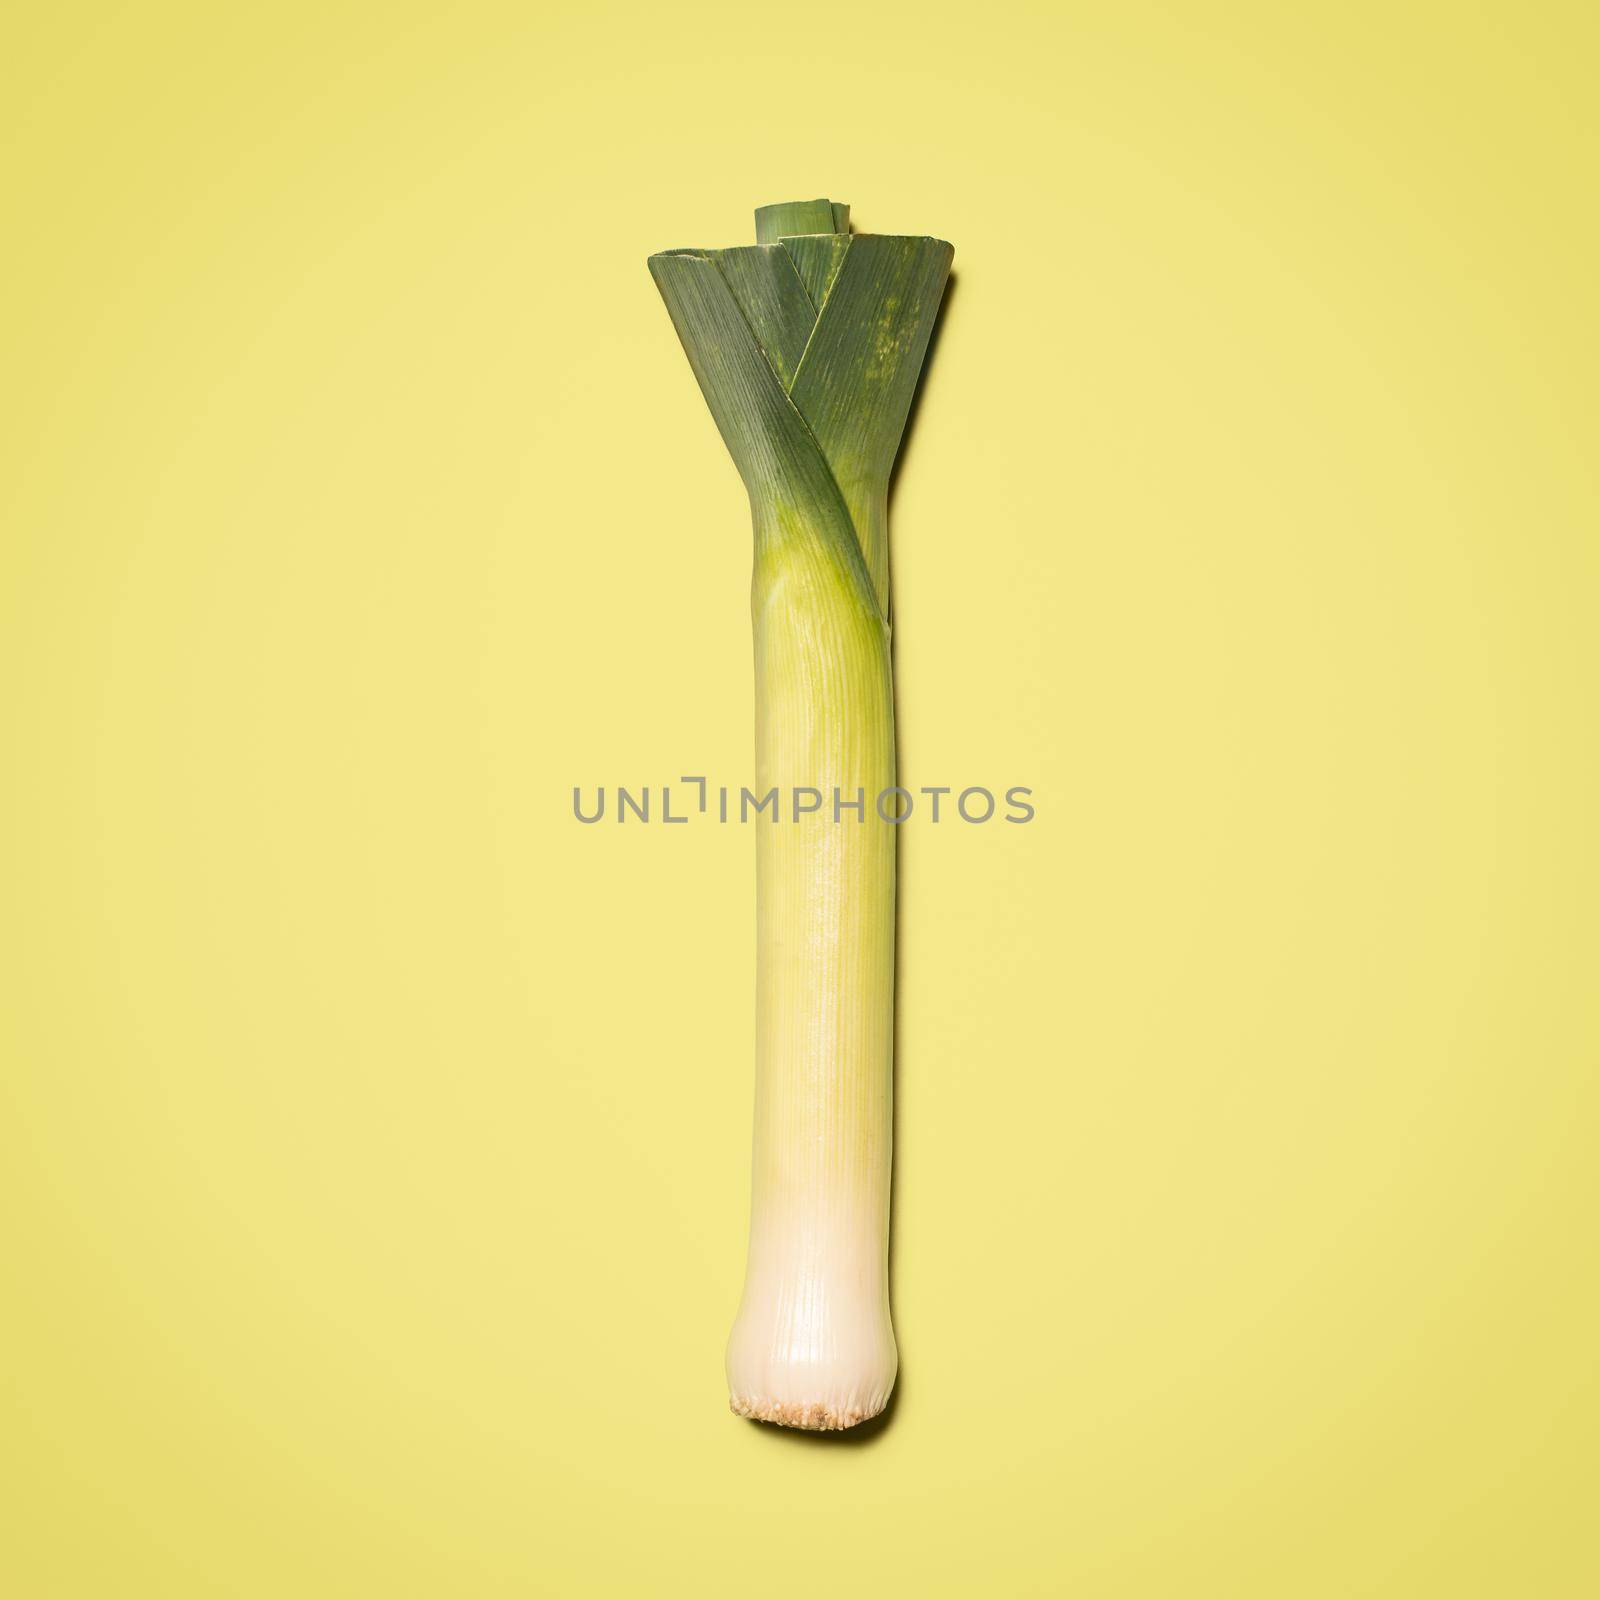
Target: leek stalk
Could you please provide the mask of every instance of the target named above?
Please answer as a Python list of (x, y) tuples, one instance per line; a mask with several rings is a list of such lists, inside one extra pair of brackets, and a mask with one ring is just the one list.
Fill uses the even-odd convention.
[(756, 1088), (750, 1238), (745, 1289), (726, 1355), (731, 1407), (743, 1416), (805, 1429), (847, 1429), (885, 1407), (898, 1369), (888, 1292), (894, 996), (895, 828), (877, 802), (895, 783), (887, 514), (888, 483), (953, 255), (949, 244), (930, 238), (850, 234), (847, 206), (821, 199), (759, 208), (755, 246), (658, 253), (649, 264), (709, 407), (748, 490), (753, 518), (757, 794), (776, 787), (783, 807), (799, 788), (820, 791), (822, 807), (758, 823)]

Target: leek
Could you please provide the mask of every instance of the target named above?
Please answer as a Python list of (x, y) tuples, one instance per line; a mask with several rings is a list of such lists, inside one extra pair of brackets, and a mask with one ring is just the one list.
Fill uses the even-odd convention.
[[(665, 251), (649, 263), (705, 398), (749, 493), (753, 523), (757, 794), (779, 790), (780, 816), (758, 824), (756, 1082), (751, 1221), (745, 1289), (726, 1355), (731, 1407), (739, 1415), (805, 1429), (846, 1429), (883, 1411), (898, 1369), (888, 1290), (895, 913), (895, 747), (889, 617), (887, 502), (890, 475), (950, 267), (952, 247), (936, 238), (851, 235), (846, 205), (821, 199), (759, 208), (755, 246)], [(809, 788), (825, 798), (816, 810), (788, 809), (790, 797)]]

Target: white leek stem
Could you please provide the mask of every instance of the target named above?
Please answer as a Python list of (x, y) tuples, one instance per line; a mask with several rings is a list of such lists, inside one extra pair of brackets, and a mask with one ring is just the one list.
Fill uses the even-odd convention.
[(822, 811), (760, 824), (757, 853), (758, 919), (755, 1138), (747, 1285), (726, 1358), (732, 1405), (742, 1415), (809, 1428), (844, 1428), (882, 1411), (893, 1386), (898, 1358), (889, 1312), (887, 1261), (891, 1162), (895, 836), (875, 802), (894, 782), (894, 736), (887, 628), (880, 615), (805, 558), (811, 540), (758, 557), (755, 590), (757, 789), (789, 798), (800, 785), (822, 791)]

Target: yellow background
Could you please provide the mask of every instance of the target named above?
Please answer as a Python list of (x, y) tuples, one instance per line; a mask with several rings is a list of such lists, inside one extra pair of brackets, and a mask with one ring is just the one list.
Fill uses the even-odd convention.
[[(5, 1590), (33, 1597), (650, 1595), (1585, 1596), (1595, 1594), (1597, 905), (1596, 131), (1592, 8), (1503, 4), (329, 5), (16, 7), (0, 49), (4, 211), (0, 826)], [(727, 1415), (720, 1357), (743, 1271), (752, 1028), (752, 837), (736, 828), (579, 828), (570, 786), (748, 777), (751, 705), (746, 509), (643, 262), (651, 249), (746, 241), (756, 203), (841, 195), (862, 229), (949, 237), (958, 273), (895, 503), (895, 580), (905, 781), (1034, 786), (1035, 824), (905, 829), (895, 1304), (904, 1378), (890, 1423), (854, 1446), (761, 1430)]]

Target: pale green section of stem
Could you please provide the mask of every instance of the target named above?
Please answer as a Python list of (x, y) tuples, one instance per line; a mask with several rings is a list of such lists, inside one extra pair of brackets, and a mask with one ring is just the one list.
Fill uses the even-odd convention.
[(844, 234), (849, 232), (849, 205), (818, 198), (810, 201), (778, 203), (757, 208), (755, 214), (757, 244), (775, 243), (785, 237), (835, 233)]
[[(823, 1403), (839, 1415), (873, 1415), (886, 1402), (897, 1368), (887, 1278), (892, 1124), (895, 832), (878, 814), (875, 801), (896, 780), (888, 630), (879, 615), (862, 605), (854, 582), (814, 556), (825, 545), (804, 528), (804, 515), (757, 507), (759, 555), (754, 590), (757, 792), (776, 787), (786, 808), (778, 821), (759, 823), (756, 1081), (750, 1246), (745, 1293), (728, 1349), (732, 1392), (799, 1405)], [(791, 796), (798, 785), (822, 791), (823, 810), (795, 819)], [(833, 812), (833, 790), (864, 809)]]

